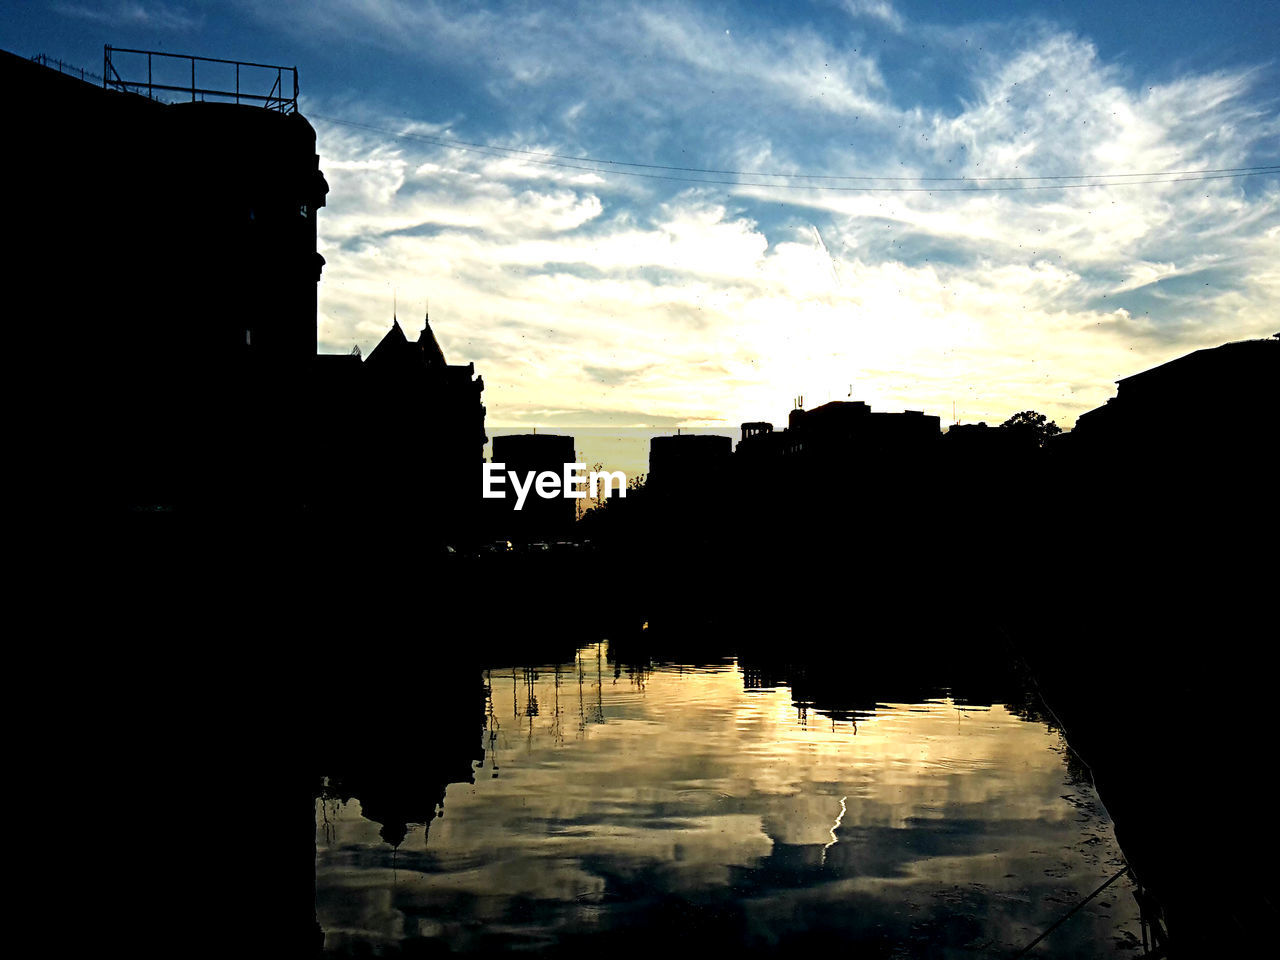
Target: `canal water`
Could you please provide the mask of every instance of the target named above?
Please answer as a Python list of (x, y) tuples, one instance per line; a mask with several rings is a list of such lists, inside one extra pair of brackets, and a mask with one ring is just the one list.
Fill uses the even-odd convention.
[[(1124, 866), (1106, 811), (1058, 732), (1023, 704), (979, 703), (945, 690), (916, 702), (874, 701), (836, 708), (796, 699), (791, 686), (734, 660), (701, 665), (620, 666), (603, 643), (582, 647), (571, 663), (487, 669), (476, 710), (457, 718), (422, 708), (422, 757), (406, 756), (393, 776), (330, 780), (316, 804), (316, 910), (328, 953), (334, 956), (545, 951), (561, 955), (651, 955), (656, 950), (792, 953), (816, 949), (856, 956), (1012, 957)], [(1134, 956), (1141, 953), (1141, 930), (1131, 882), (1125, 875), (1059, 926), (1031, 956)]]

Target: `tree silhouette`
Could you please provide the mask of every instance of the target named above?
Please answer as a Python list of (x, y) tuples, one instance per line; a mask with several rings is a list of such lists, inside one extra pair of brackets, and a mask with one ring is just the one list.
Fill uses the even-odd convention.
[(1024, 431), (1034, 437), (1038, 446), (1043, 446), (1047, 438), (1061, 433), (1061, 429), (1052, 421), (1048, 421), (1046, 415), (1032, 410), (1026, 410), (1015, 414), (1000, 425), (1001, 429), (1016, 431)]
[[(600, 486), (594, 498), (588, 489), (587, 497), (577, 500), (577, 519), (581, 520), (587, 513), (601, 509), (606, 506), (608, 502), (604, 487)], [(587, 475), (605, 470), (602, 462), (596, 461), (587, 468)]]

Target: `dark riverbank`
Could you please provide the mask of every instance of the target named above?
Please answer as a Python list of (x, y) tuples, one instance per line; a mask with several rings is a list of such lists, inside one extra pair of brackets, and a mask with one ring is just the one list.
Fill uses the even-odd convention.
[[(194, 895), (218, 906), (208, 956), (264, 945), (277, 955), (314, 940), (314, 904), (309, 869), (315, 829), (310, 802), (325, 771), (345, 769), (355, 776), (443, 761), (419, 706), (422, 693), (457, 698), (460, 718), (474, 713), (475, 691), (463, 686), (442, 693), (425, 671), (524, 662), (567, 662), (577, 647), (607, 637), (618, 668), (655, 661), (695, 663), (731, 655), (764, 684), (779, 683), (826, 716), (850, 715), (878, 702), (920, 700), (945, 689), (969, 703), (1012, 703), (1066, 731), (1070, 743), (1093, 773), (1128, 857), (1183, 956), (1262, 943), (1274, 914), (1267, 804), (1253, 772), (1262, 765), (1268, 649), (1259, 643), (1266, 586), (1244, 561), (1177, 571), (1187, 544), (1143, 549), (1144, 563), (1109, 581), (1079, 576), (1056, 588), (1069, 563), (1044, 553), (1001, 558), (993, 545), (969, 551), (968, 563), (941, 559), (946, 540), (830, 537), (848, 550), (821, 552), (816, 534), (727, 552), (713, 540), (621, 551), (609, 547), (545, 556), (420, 554), (405, 539), (296, 520), (241, 524), (158, 515), (131, 518), (91, 542), (102, 574), (66, 616), (127, 627), (124, 643), (95, 647), (67, 675), (94, 722), (69, 754), (91, 783), (118, 782), (149, 797), (142, 819), (161, 859), (173, 857), (193, 807), (228, 798), (227, 825), (277, 822), (279, 842), (267, 853), (214, 853)], [(174, 901), (155, 940), (189, 935), (185, 911)], [(940, 566), (954, 575), (955, 590), (934, 590), (929, 572)]]

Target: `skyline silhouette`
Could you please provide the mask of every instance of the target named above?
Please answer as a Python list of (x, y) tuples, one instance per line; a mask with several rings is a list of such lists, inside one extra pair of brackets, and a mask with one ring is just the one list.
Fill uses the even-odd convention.
[[(1111, 371), (1117, 387), (1054, 437), (1002, 419), (1039, 410), (1024, 369), (1016, 402), (991, 422), (947, 431), (929, 404), (899, 403), (870, 368), (833, 401), (794, 404), (785, 425), (766, 420), (780, 381), (740, 375), (767, 353), (802, 367), (831, 345), (820, 374), (849, 373), (850, 344), (804, 311), (837, 306), (801, 264), (764, 298), (797, 311), (785, 337), (762, 348), (759, 303), (708, 308), (743, 322), (742, 337), (689, 313), (669, 370), (617, 352), (637, 329), (623, 318), (586, 331), (534, 322), (505, 283), (519, 279), (533, 301), (594, 314), (601, 303), (577, 287), (591, 271), (519, 269), (496, 257), (487, 270), (523, 346), (482, 341), (505, 322), (455, 290), (412, 340), (392, 307), (371, 350), (325, 353), (323, 291), (380, 311), (378, 288), (341, 271), (411, 241), (425, 250), (454, 227), (392, 219), (376, 244), (358, 231), (325, 239), (321, 211), (378, 190), (381, 155), (355, 136), (330, 164), (287, 66), (256, 105), (241, 103), (240, 76), (261, 64), (118, 49), (118, 53), (168, 59), (190, 66), (188, 101), (165, 103), (122, 88), (108, 47), (101, 81), (3, 52), (0, 78), (15, 91), (20, 144), (4, 168), (19, 183), (13, 293), (19, 317), (39, 317), (51, 289), (71, 317), (102, 323), (36, 356), (51, 385), (28, 424), (55, 471), (54, 496), (106, 522), (83, 526), (92, 572), (61, 591), (93, 627), (127, 633), (72, 672), (71, 701), (101, 721), (70, 754), (96, 784), (116, 775), (144, 798), (146, 828), (167, 856), (193, 797), (207, 795), (215, 772), (250, 792), (230, 823), (269, 822), (276, 845), (211, 866), (198, 883), (235, 892), (220, 928), (259, 944), (318, 947), (314, 801), (327, 775), (333, 800), (358, 796), (381, 840), (398, 852), (413, 823), (432, 824), (451, 784), (474, 784), (478, 729), (490, 730), (477, 677), (493, 664), (568, 662), (606, 638), (641, 707), (652, 664), (737, 658), (744, 695), (786, 684), (806, 720), (857, 725), (886, 698), (921, 703), (941, 694), (1060, 730), (1093, 775), (1130, 870), (1169, 942), (1194, 951), (1225, 930), (1252, 950), (1269, 936), (1271, 829), (1233, 812), (1250, 791), (1269, 708), (1256, 686), (1273, 662), (1266, 636), (1276, 540), (1272, 460), (1280, 438), (1280, 337), (1265, 310), (1238, 319), (1275, 266), (1260, 260), (1254, 278), (1222, 282), (1237, 319), (1150, 341), (1147, 358), (1193, 342), (1201, 348)], [(613, 343), (610, 364), (576, 362), (613, 402), (652, 397), (709, 415), (739, 403), (755, 407), (732, 433), (652, 437), (648, 481), (575, 522), (571, 502), (519, 517), (508, 502), (481, 504), (480, 473), (493, 405), (530, 414), (619, 413), (615, 407), (574, 408), (555, 381), (562, 353), (585, 341)], [(673, 257), (750, 253), (768, 274), (801, 253), (794, 240), (757, 245), (757, 222), (701, 201), (670, 208)], [(648, 898), (646, 877), (623, 879), (604, 866), (643, 930), (646, 916), (673, 922), (689, 902), (708, 906), (716, 932), (744, 934), (739, 901), (680, 890)], [(554, 417), (550, 432), (494, 435), (492, 455), (538, 470), (580, 453), (570, 424)], [(825, 842), (748, 875), (752, 882), (860, 865)], [(528, 665), (522, 708), (518, 677), (513, 717), (560, 719), (558, 670), (548, 695)], [(546, 235), (575, 231), (601, 215), (571, 179)], [(873, 929), (799, 925), (789, 943), (834, 946), (849, 936), (891, 950)], [(965, 907), (916, 943), (970, 944), (979, 933)], [(1167, 798), (1191, 789), (1213, 842), (1187, 840), (1185, 809)], [(470, 742), (422, 725), (428, 702), (449, 704)], [(1221, 712), (1185, 730), (1177, 711), (1227, 702), (1235, 725), (1223, 733)], [(650, 290), (666, 282), (637, 244), (634, 281)], [(196, 82), (204, 63), (235, 69), (235, 90)], [(414, 284), (442, 279), (407, 258), (389, 268)], [(1205, 345), (1216, 330), (1265, 326), (1264, 336)], [(895, 379), (929, 376), (891, 345)], [(1232, 196), (1243, 205), (1270, 203), (1255, 181)], [(815, 226), (814, 237), (838, 289), (840, 266)], [(90, 219), (102, 233), (81, 244), (66, 229)], [(1071, 315), (1071, 283), (1048, 299)], [(948, 283), (982, 275), (971, 263), (947, 274)], [(724, 408), (691, 388), (715, 381)], [(601, 943), (572, 933), (564, 943), (590, 952)], [(152, 939), (192, 940), (162, 923)], [(418, 164), (414, 177), (456, 175)], [(951, 825), (929, 840), (949, 850)], [(1234, 882), (1201, 890), (1220, 871)], [(1059, 268), (1033, 266), (1037, 284)]]
[[(1099, 10), (1053, 6), (923, 9), (917, 4), (799, 4), (783, 9), (731, 3), (713, 13), (676, 1), (619, 29), (610, 12), (554, 1), (541, 17), (498, 0), (460, 10), (394, 11), (379, 25), (361, 8), (327, 0), (317, 10), (138, 18), (50, 3), (0, 13), (10, 51), (47, 54), (100, 74), (102, 43), (298, 65), (304, 114), (318, 131), (334, 196), (319, 218), (321, 253), (332, 262), (319, 296), (322, 352), (368, 354), (385, 331), (396, 300), (416, 317), (429, 302), (447, 355), (485, 372), (490, 426), (549, 430), (597, 424), (726, 425), (783, 418), (797, 393), (814, 405), (855, 395), (880, 411), (919, 409), (952, 421), (997, 423), (1018, 410), (1037, 409), (1065, 428), (1112, 394), (1114, 379), (1204, 347), (1273, 333), (1273, 164), (1276, 19), (1266, 4), (1238, 3), (1229, 17), (1179, 2), (1156, 24), (1130, 3)], [(693, 177), (670, 167), (812, 174), (815, 186), (944, 187), (948, 181), (843, 181), (838, 177), (1050, 177), (1111, 173), (1108, 187), (951, 194), (796, 189), (798, 179), (700, 175), (719, 184), (624, 176), (628, 172)], [(1139, 172), (1249, 168), (1247, 177), (1115, 187)], [(547, 164), (547, 155), (614, 160), (585, 171)], [(448, 43), (404, 43), (416, 36), (448, 37)]]

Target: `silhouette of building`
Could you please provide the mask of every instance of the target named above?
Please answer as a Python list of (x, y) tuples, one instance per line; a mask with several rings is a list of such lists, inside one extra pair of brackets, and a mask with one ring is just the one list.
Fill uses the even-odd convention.
[(859, 401), (834, 401), (810, 410), (796, 409), (790, 412), (788, 430), (795, 435), (794, 450), (807, 456), (823, 459), (856, 457), (863, 460), (878, 457), (929, 454), (940, 435), (940, 422), (937, 416), (927, 416), (921, 411), (906, 411), (899, 413), (879, 413), (871, 411), (867, 403)]
[[(484, 438), (483, 384), (471, 365), (448, 365), (428, 323), (412, 344), (397, 322), (369, 356), (317, 356), (317, 285), (324, 261), (317, 249), (317, 216), (329, 189), (319, 168), (315, 130), (297, 110), (298, 74), (291, 68), (107, 48), (98, 82), (5, 53), (0, 56), (0, 77), (23, 94), (16, 106), (18, 138), (29, 147), (4, 157), (11, 183), (22, 183), (15, 222), (24, 224), (15, 295), (17, 316), (44, 314), (55, 290), (60, 314), (97, 319), (94, 341), (50, 358), (51, 402), (42, 406), (38, 431), (75, 451), (75, 463), (94, 466), (93, 488), (113, 508), (168, 507), (199, 512), (296, 511), (410, 517), (443, 539), (475, 534)], [(179, 84), (158, 82), (177, 65)]]
[(1007, 429), (982, 422), (975, 424), (952, 424), (941, 438), (948, 460), (953, 463), (977, 464), (1003, 462), (1010, 459), (1031, 456), (1039, 449), (1035, 435), (1029, 431)]
[(673, 436), (651, 437), (649, 471), (646, 481), (646, 488), (658, 496), (686, 496), (715, 491), (723, 487), (732, 451), (732, 438), (716, 435), (679, 433)]
[(775, 432), (768, 422), (742, 423), (742, 438), (735, 455), (739, 476), (748, 479), (754, 475), (767, 476), (771, 486), (780, 480), (780, 464), (793, 460), (795, 469), (842, 469), (865, 480), (902, 463), (918, 465), (937, 454), (940, 432), (940, 419), (915, 410), (898, 413), (872, 413), (868, 404), (861, 401), (834, 401), (810, 410), (799, 408), (790, 411), (787, 429)]
[[(115, 506), (147, 504), (231, 505), (286, 502), (299, 481), (308, 446), (305, 380), (315, 355), (317, 286), (324, 260), (316, 250), (316, 215), (329, 190), (318, 165), (314, 129), (297, 111), (297, 78), (292, 68), (108, 50), (99, 83), (0, 52), (0, 80), (10, 92), (11, 137), (22, 148), (5, 151), (3, 171), (11, 188), (11, 311), (16, 317), (65, 317), (79, 328), (65, 333), (73, 346), (43, 358), (47, 386), (37, 429), (93, 471), (92, 485), (77, 471), (74, 497), (101, 490)], [(151, 68), (176, 62), (192, 81), (182, 89), (149, 82)], [(224, 70), (245, 81), (238, 88), (200, 83), (210, 69)], [(270, 90), (255, 93), (249, 77), (272, 77)], [(184, 102), (162, 103), (160, 93)]]
[(1072, 446), (1114, 446), (1140, 451), (1143, 456), (1174, 453), (1193, 444), (1227, 449), (1240, 448), (1251, 449), (1274, 428), (1278, 405), (1276, 385), (1280, 369), (1280, 333), (1271, 338), (1233, 342), (1197, 351), (1117, 381), (1117, 395), (1098, 408), (1080, 415), (1074, 428)]
[[(506, 493), (505, 499), (492, 501), (498, 508), (494, 513), (493, 527), (500, 536), (524, 542), (565, 538), (569, 535), (576, 516), (577, 500), (560, 495), (562, 491), (558, 482), (556, 496), (548, 498), (539, 496), (535, 486), (531, 486), (521, 509), (516, 511), (517, 495), (508, 479), (503, 488)], [(516, 473), (524, 483), (525, 477), (542, 473), (550, 472), (563, 479), (565, 465), (577, 462), (574, 436), (543, 434), (514, 434), (494, 437), (492, 463), (504, 463), (506, 473)]]
[[(319, 463), (309, 486), (310, 502), (326, 513), (357, 507), (360, 513), (413, 519), (417, 534), (453, 544), (479, 536), (481, 467), (485, 442), (483, 378), (474, 375), (474, 364), (448, 365), (427, 317), (416, 341), (410, 341), (394, 316), (391, 328), (365, 359), (358, 354), (316, 356), (312, 393), (321, 402), (327, 438), (317, 448)], [(359, 437), (358, 455), (343, 439)]]
[(370, 354), (364, 364), (371, 377), (371, 388), (380, 392), (379, 403), (395, 403), (402, 399), (414, 405), (413, 418), (420, 424), (425, 420), (431, 427), (426, 441), (446, 455), (455, 450), (470, 461), (469, 470), (481, 456), (487, 438), (484, 431), (485, 409), (479, 400), (484, 388), (483, 377), (475, 376), (474, 363), (448, 365), (431, 328), (429, 318), (424, 315), (424, 324), (417, 340), (410, 342), (394, 317), (392, 327)]
[(741, 424), (741, 436), (735, 451), (737, 458), (741, 460), (757, 460), (795, 454), (788, 446), (796, 439), (785, 430), (775, 433), (771, 422), (747, 422)]
[(902, 535), (908, 525), (922, 522), (925, 489), (935, 481), (940, 419), (920, 412), (876, 413), (863, 401), (835, 401), (810, 410), (792, 409), (785, 429), (776, 432), (768, 422), (743, 423), (742, 438), (732, 460), (730, 495), (718, 535), (727, 535), (772, 550), (802, 551), (832, 546), (822, 539), (842, 524), (856, 525), (861, 537), (892, 528)]
[(1196, 351), (1118, 381), (1117, 395), (1102, 406), (1079, 416), (1072, 432), (1052, 439), (1049, 447), (1064, 473), (1064, 482), (1087, 496), (1095, 510), (1108, 510), (1124, 501), (1116, 496), (1120, 489), (1144, 490), (1143, 502), (1149, 509), (1205, 511), (1223, 506), (1274, 503), (1271, 460), (1280, 438), (1280, 337), (1228, 343)]

